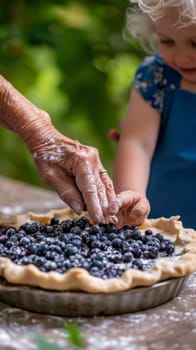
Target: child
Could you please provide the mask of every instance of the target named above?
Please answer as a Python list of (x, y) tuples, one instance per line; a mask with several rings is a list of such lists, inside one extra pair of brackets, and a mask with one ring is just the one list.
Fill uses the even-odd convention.
[(136, 9), (131, 8), (127, 15), (127, 30), (138, 39), (145, 49), (151, 52), (156, 45), (160, 54), (147, 57), (137, 71), (133, 82), (127, 115), (123, 123), (119, 141), (115, 130), (110, 130), (110, 138), (118, 142), (118, 148), (114, 166), (114, 184), (117, 193), (131, 189), (147, 196), (151, 206), (150, 217), (171, 216), (180, 215), (185, 227), (191, 227), (196, 229), (196, 89), (196, 0), (130, 0), (131, 3), (136, 3)]

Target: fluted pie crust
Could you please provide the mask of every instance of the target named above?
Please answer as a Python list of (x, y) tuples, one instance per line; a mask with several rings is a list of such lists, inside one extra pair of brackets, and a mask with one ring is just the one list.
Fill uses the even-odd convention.
[[(103, 293), (107, 294), (125, 291), (138, 286), (150, 286), (158, 282), (171, 278), (182, 277), (196, 271), (196, 231), (191, 229), (184, 228), (182, 223), (177, 216), (167, 219), (163, 217), (156, 219), (146, 219), (144, 223), (139, 228), (141, 232), (149, 228), (155, 233), (158, 232), (162, 233), (165, 238), (174, 242), (176, 249), (179, 253), (178, 256), (168, 258), (161, 258), (157, 260), (151, 270), (143, 271), (135, 269), (130, 269), (124, 272), (120, 278), (113, 278), (103, 279), (90, 275), (87, 271), (82, 268), (73, 268), (62, 274), (55, 272), (41, 272), (35, 265), (17, 265), (7, 258), (0, 257), (0, 276), (10, 284), (21, 285), (25, 285), (37, 287), (44, 289), (59, 291), (84, 291), (90, 293)], [(0, 224), (7, 226), (12, 226), (19, 227), (22, 223), (37, 221), (45, 224), (49, 224), (51, 217), (57, 217), (61, 220), (78, 218), (71, 209), (65, 209), (61, 210), (51, 210), (45, 214), (40, 215), (30, 212), (24, 215), (15, 215), (7, 217), (0, 217)], [(83, 215), (87, 215), (85, 212)]]

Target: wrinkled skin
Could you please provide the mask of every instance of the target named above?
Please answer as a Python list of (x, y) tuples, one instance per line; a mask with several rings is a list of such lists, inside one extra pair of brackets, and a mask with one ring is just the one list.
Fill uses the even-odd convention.
[[(87, 209), (93, 222), (98, 223), (105, 222), (106, 219), (114, 223), (123, 222), (123, 221), (133, 223), (142, 222), (148, 212), (146, 204), (140, 205), (144, 199), (138, 194), (131, 191), (124, 192), (116, 197), (114, 190), (112, 181), (105, 170), (100, 160), (98, 151), (93, 147), (82, 145), (77, 141), (70, 139), (63, 135), (54, 128), (48, 114), (34, 105), (22, 95), (4, 78), (0, 75), (0, 124), (18, 134), (25, 143), (32, 154), (41, 175), (45, 182), (54, 188), (59, 195), (61, 199), (65, 202), (78, 214)], [(133, 220), (134, 213), (137, 213), (137, 220)]]
[(47, 135), (47, 141), (40, 146), (33, 148), (33, 155), (41, 174), (45, 181), (55, 189), (63, 201), (65, 201), (78, 215), (83, 210), (87, 209), (91, 217), (94, 222), (105, 222), (105, 217), (116, 215), (118, 209), (117, 204), (115, 201), (116, 197), (114, 191), (112, 182), (108, 175), (105, 171), (100, 161), (98, 152), (95, 148), (79, 144), (76, 140), (75, 142), (69, 140), (55, 130), (52, 130), (51, 136)]

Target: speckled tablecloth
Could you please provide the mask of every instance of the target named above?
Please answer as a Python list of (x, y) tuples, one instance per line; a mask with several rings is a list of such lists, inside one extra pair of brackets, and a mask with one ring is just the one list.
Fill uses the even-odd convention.
[[(196, 350), (196, 272), (189, 277), (184, 289), (177, 298), (161, 306), (142, 312), (109, 317), (75, 318), (74, 321), (81, 327), (83, 335), (86, 341), (85, 350)], [(34, 335), (42, 335), (46, 336), (48, 340), (55, 341), (65, 349), (67, 350), (71, 348), (62, 329), (64, 323), (71, 320), (67, 318), (37, 314), (14, 308), (0, 302), (0, 350), (25, 350), (36, 349), (33, 339)], [(36, 188), (4, 178), (0, 178), (0, 210), (9, 213), (15, 211), (16, 213), (23, 212), (30, 210), (44, 211), (54, 207), (62, 207), (63, 203), (58, 199), (56, 194)]]

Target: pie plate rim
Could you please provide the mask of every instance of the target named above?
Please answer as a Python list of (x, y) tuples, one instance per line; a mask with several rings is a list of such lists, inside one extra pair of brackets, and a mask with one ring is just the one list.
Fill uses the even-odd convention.
[(183, 289), (190, 275), (186, 276), (173, 278), (155, 283), (151, 286), (130, 288), (130, 290), (107, 294), (103, 293), (90, 293), (82, 291), (61, 291), (45, 290), (37, 287), (14, 285), (10, 284), (5, 281), (0, 282), (0, 301), (10, 306), (18, 307), (27, 311), (43, 314), (49, 314), (58, 316), (79, 317), (108, 316), (142, 311), (156, 307), (168, 302), (178, 296)]

